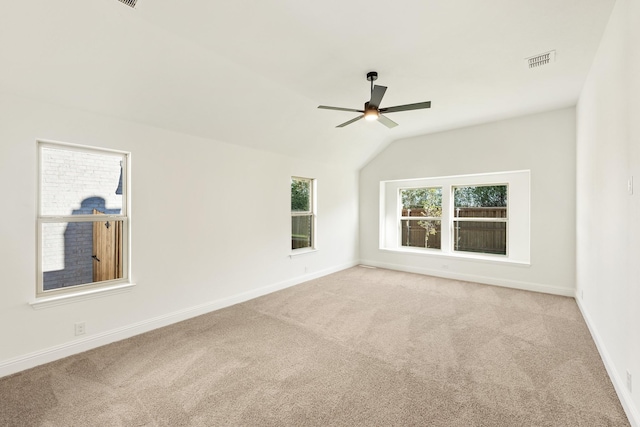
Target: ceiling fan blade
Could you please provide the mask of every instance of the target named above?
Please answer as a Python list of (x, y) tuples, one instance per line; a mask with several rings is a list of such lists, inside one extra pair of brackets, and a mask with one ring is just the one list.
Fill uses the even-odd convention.
[(426, 102), (416, 103), (390, 107), (382, 108), (380, 109), (380, 113), (387, 113), (405, 111), (421, 109), (430, 108), (432, 102), (428, 101)]
[(362, 110), (347, 108), (337, 107), (325, 106), (321, 105), (317, 107), (320, 109), (324, 109), (341, 111), (356, 112), (364, 113), (364, 110)]
[(398, 126), (398, 124), (393, 121), (385, 116), (381, 114), (380, 114), (378, 118), (378, 121), (382, 124), (389, 128), (392, 128)]
[(369, 106), (372, 107), (378, 108), (384, 95), (386, 90), (387, 90), (387, 87), (383, 86), (375, 85), (372, 92), (371, 98), (369, 102)]
[(340, 128), (341, 128), (346, 126), (359, 120), (363, 118), (365, 116), (363, 115), (362, 115), (348, 121), (337, 126), (335, 127)]

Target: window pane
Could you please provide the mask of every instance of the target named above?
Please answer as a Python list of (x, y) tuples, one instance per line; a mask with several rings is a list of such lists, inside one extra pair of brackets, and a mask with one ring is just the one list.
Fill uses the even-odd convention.
[(122, 214), (122, 173), (121, 162), (124, 158), (120, 155), (100, 154), (54, 148), (42, 147), (41, 170), (41, 194), (42, 200), (41, 209), (43, 215), (67, 215), (92, 214), (93, 208), (108, 214)]
[(401, 223), (402, 232), (401, 241), (401, 245), (407, 247), (415, 247), (439, 249), (441, 248), (441, 221), (437, 220), (402, 220)]
[(90, 283), (123, 278), (122, 255), (123, 221), (100, 221), (92, 222), (42, 223), (42, 253), (43, 287), (44, 291)]
[(303, 215), (299, 216), (292, 216), (292, 249), (307, 248), (312, 247), (312, 235), (313, 219), (312, 215)]
[(311, 180), (307, 180), (299, 179), (292, 178), (291, 183), (291, 210), (297, 212), (311, 212)]
[(468, 217), (483, 218), (487, 217), (498, 218), (507, 218), (507, 185), (498, 185), (496, 186), (467, 186), (454, 188), (454, 217)]
[(466, 221), (454, 221), (454, 250), (461, 251), (481, 253), (506, 255), (506, 241), (507, 235), (505, 222)]
[(433, 187), (431, 188), (405, 189), (401, 190), (402, 211), (401, 215), (405, 217), (409, 216), (430, 217), (440, 218), (442, 215), (442, 187)]

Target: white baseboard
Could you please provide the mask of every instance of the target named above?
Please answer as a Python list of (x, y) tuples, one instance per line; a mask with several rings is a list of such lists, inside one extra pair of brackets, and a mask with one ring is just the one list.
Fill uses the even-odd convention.
[(359, 263), (354, 261), (312, 273), (306, 274), (298, 277), (228, 297), (180, 310), (108, 331), (92, 335), (66, 343), (20, 356), (0, 362), (0, 377), (9, 375), (66, 357), (159, 328), (256, 298), (271, 293), (314, 279), (355, 266)]
[(605, 367), (624, 410), (632, 427), (640, 427), (640, 413), (638, 409), (634, 404), (633, 400), (626, 386), (626, 379), (619, 375), (607, 350), (602, 339), (596, 329), (590, 317), (582, 304), (581, 300), (576, 291), (575, 299), (603, 361)]
[(375, 261), (367, 260), (361, 260), (361, 264), (382, 268), (439, 277), (456, 280), (472, 282), (498, 286), (545, 293), (564, 296), (574, 297), (575, 290), (543, 284), (488, 277), (471, 274), (460, 273), (453, 271), (447, 271), (417, 267)]

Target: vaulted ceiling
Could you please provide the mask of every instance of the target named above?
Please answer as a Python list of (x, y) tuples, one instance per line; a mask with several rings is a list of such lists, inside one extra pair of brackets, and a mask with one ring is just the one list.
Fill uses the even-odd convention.
[[(139, 0), (133, 9), (116, 0), (31, 0), (3, 3), (0, 15), (0, 91), (226, 142), (358, 168), (392, 140), (516, 116), (575, 105), (615, 0), (405, 0), (396, 2), (376, 0), (325, 0), (318, 2), (299, 0)], [(375, 122), (359, 121), (343, 129), (334, 126), (356, 116), (352, 113), (316, 109), (319, 104), (358, 108), (369, 98), (370, 87), (364, 76), (373, 69), (380, 75), (376, 83), (388, 87), (381, 107), (432, 100), (432, 109), (390, 114), (399, 126), (390, 130)], [(525, 58), (555, 49), (556, 61), (544, 67), (527, 69)]]

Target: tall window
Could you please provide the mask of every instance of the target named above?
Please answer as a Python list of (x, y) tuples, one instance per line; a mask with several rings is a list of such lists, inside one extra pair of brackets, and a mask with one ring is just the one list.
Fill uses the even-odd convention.
[(454, 218), (453, 225), (454, 251), (460, 251), (493, 254), (506, 255), (507, 251), (507, 185), (485, 185), (483, 186), (465, 186), (453, 187), (454, 197)]
[(74, 290), (109, 286), (126, 282), (128, 278), (128, 236), (127, 175), (128, 153), (59, 144), (39, 142), (38, 273), (36, 296), (53, 295)]
[(401, 246), (441, 249), (442, 199), (442, 187), (431, 187), (429, 188), (401, 189), (400, 196), (402, 205), (400, 218), (401, 234)]
[(291, 180), (291, 246), (292, 250), (303, 249), (311, 249), (315, 247), (315, 218), (314, 195), (314, 180), (306, 178), (292, 177)]

